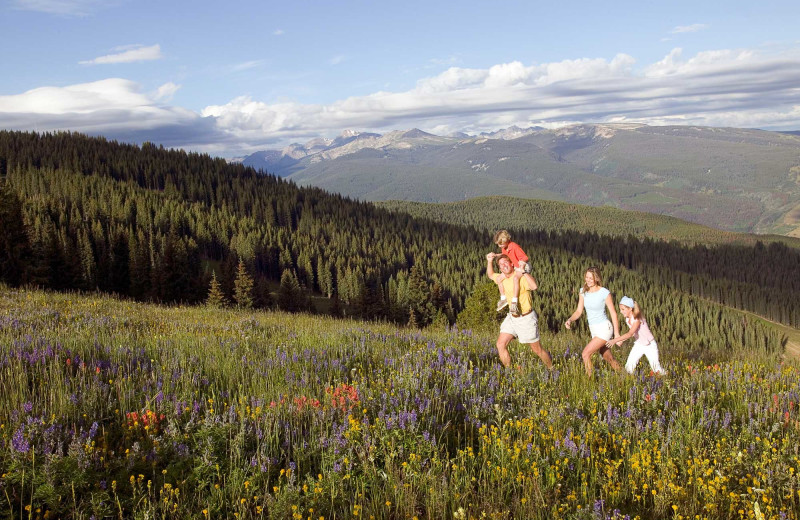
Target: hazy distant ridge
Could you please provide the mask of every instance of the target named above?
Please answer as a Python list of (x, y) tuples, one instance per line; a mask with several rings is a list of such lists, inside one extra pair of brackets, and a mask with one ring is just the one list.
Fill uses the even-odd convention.
[(244, 164), (289, 178), (302, 185), (313, 185), (366, 200), (406, 200), (426, 202), (451, 202), (480, 196), (499, 195), (556, 200), (592, 205), (607, 205), (668, 215), (720, 229), (800, 236), (800, 137), (791, 133), (745, 129), (684, 126), (654, 127), (637, 124), (585, 124), (550, 130), (539, 128), (511, 128), (477, 136), (438, 136), (416, 129), (378, 134), (349, 131), (334, 139), (315, 139), (304, 144), (293, 144), (279, 151), (258, 152), (245, 158)]

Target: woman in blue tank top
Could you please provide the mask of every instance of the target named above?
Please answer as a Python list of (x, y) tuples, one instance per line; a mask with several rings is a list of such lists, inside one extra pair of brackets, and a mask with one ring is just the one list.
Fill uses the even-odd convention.
[[(616, 310), (609, 290), (602, 286), (602, 279), (597, 267), (589, 267), (586, 272), (584, 278), (584, 284), (580, 292), (578, 304), (574, 313), (565, 321), (565, 328), (570, 329), (573, 322), (579, 319), (585, 309), (592, 338), (583, 350), (582, 357), (587, 375), (592, 376), (593, 370), (591, 359), (592, 355), (597, 352), (610, 364), (615, 371), (619, 372), (621, 367), (614, 358), (610, 348), (605, 345), (608, 341), (619, 337), (619, 325)], [(610, 322), (605, 310), (607, 310), (611, 318)]]

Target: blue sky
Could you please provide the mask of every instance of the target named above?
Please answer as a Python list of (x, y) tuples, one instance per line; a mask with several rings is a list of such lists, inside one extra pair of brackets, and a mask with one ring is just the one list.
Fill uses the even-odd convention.
[(37, 131), (71, 130), (133, 142), (146, 141), (230, 157), (322, 136), (332, 137), (347, 129), (381, 132), (415, 127), (438, 134), (490, 131), (513, 125), (556, 127), (579, 122), (631, 122), (749, 127), (779, 130), (800, 129), (800, 3), (795, 0), (754, 2), (652, 1), (622, 2), (408, 1), (389, 3), (371, 1), (215, 2), (99, 0), (0, 0), (0, 128)]

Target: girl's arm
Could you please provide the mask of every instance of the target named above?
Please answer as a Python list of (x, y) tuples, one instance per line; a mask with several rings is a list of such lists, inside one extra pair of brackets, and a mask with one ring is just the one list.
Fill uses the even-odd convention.
[(573, 322), (580, 318), (583, 312), (584, 308), (584, 295), (579, 293), (579, 299), (578, 304), (576, 309), (573, 313), (565, 322), (565, 327), (570, 330)]
[(607, 307), (610, 315), (614, 331), (614, 340), (618, 339), (619, 335), (619, 323), (618, 318), (611, 295), (609, 294), (605, 301)]
[(625, 341), (634, 336), (640, 327), (641, 324), (639, 320), (634, 320), (628, 332), (624, 334), (617, 338), (607, 341), (606, 346), (610, 348), (613, 344), (620, 345)]

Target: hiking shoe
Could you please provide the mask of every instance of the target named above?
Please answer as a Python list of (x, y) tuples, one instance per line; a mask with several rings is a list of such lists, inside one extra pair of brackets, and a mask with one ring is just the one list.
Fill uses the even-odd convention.
[(509, 311), (512, 315), (514, 317), (519, 317), (520, 315), (518, 303), (514, 302), (511, 302), (509, 306)]
[(508, 300), (506, 299), (500, 299), (497, 304), (496, 311), (498, 312), (508, 305)]

